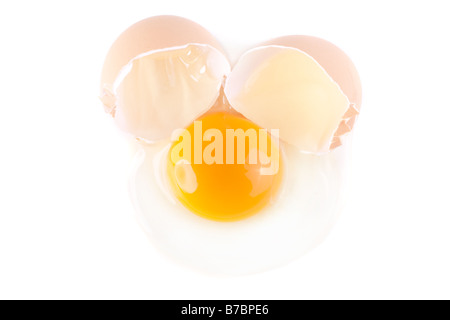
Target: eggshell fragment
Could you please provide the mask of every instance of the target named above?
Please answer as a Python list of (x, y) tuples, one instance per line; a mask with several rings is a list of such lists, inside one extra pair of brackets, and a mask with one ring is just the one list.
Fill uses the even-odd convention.
[(342, 144), (341, 137), (352, 130), (361, 105), (361, 88), (359, 78), (355, 68), (351, 61), (339, 48), (324, 40), (307, 36), (288, 36), (272, 40), (245, 53), (238, 62), (226, 82), (225, 93), (232, 107), (257, 124), (268, 129), (279, 129), (281, 139), (297, 147), (304, 152), (322, 154)]
[(189, 20), (173, 16), (158, 16), (143, 20), (130, 27), (115, 41), (106, 58), (102, 73), (100, 97), (106, 109), (115, 119), (120, 128), (138, 138), (149, 141), (156, 141), (169, 137), (173, 130), (185, 126), (211, 107), (219, 95), (221, 85), (225, 74), (229, 73), (230, 67), (221, 47), (214, 37), (201, 26)]

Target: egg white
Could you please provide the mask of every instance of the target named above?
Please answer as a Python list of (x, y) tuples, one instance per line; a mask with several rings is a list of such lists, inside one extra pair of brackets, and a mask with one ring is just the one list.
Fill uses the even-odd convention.
[(284, 181), (278, 199), (255, 215), (244, 220), (233, 222), (218, 222), (205, 219), (196, 215), (184, 207), (174, 196), (167, 182), (167, 155), (171, 144), (168, 140), (155, 144), (140, 143), (134, 161), (130, 187), (131, 197), (136, 208), (138, 220), (148, 236), (158, 249), (167, 257), (185, 266), (204, 272), (217, 275), (237, 275), (250, 274), (272, 269), (286, 264), (301, 256), (322, 242), (333, 226), (342, 208), (345, 190), (344, 181), (347, 160), (351, 146), (349, 139), (343, 146), (323, 155), (304, 154), (293, 146), (281, 143), (285, 167)]

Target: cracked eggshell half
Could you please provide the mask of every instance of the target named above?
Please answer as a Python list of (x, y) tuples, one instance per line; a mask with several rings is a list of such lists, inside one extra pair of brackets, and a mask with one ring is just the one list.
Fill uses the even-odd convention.
[(237, 63), (227, 79), (225, 86), (225, 93), (232, 107), (259, 126), (269, 129), (280, 129), (279, 134), (281, 139), (307, 153), (322, 154), (341, 145), (343, 135), (351, 131), (361, 106), (361, 87), (358, 74), (352, 62), (344, 52), (330, 42), (310, 36), (286, 36), (269, 41), (245, 53)]
[(100, 96), (106, 111), (112, 115), (120, 128), (135, 137), (151, 142), (169, 138), (173, 130), (184, 127), (210, 108), (218, 98), (224, 76), (230, 72), (230, 65), (219, 43), (206, 29), (187, 19), (174, 16), (156, 16), (141, 21), (132, 26), (119, 36), (110, 49), (105, 60), (101, 79)]

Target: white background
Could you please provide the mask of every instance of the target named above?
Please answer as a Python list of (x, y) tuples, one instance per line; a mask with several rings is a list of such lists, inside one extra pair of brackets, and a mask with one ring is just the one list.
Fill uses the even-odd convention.
[[(192, 299), (441, 298), (450, 298), (450, 129), (450, 10), (447, 1), (193, 1), (5, 1), (0, 7), (0, 298), (109, 298)], [(354, 136), (350, 197), (342, 217), (324, 244), (309, 254), (284, 268), (252, 276), (221, 279), (198, 274), (169, 263), (157, 253), (136, 222), (127, 191), (131, 154), (126, 140), (103, 111), (97, 98), (100, 70), (109, 46), (124, 29), (143, 18), (159, 14), (174, 14), (187, 17), (203, 25), (220, 39), (234, 60), (246, 49), (263, 40), (286, 34), (307, 34), (322, 37), (335, 43), (350, 55), (360, 72), (364, 91), (363, 109)]]

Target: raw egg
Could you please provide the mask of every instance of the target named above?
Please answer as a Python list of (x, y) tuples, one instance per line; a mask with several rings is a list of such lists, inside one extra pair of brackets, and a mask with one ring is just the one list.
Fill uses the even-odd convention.
[(342, 207), (346, 167), (351, 142), (349, 138), (360, 111), (361, 101), (361, 87), (356, 68), (344, 52), (325, 40), (307, 36), (288, 36), (271, 40), (245, 52), (232, 69), (221, 45), (206, 29), (187, 19), (171, 16), (159, 16), (144, 20), (127, 29), (111, 47), (106, 59), (101, 80), (100, 97), (106, 110), (121, 129), (131, 137), (131, 143), (137, 148), (130, 185), (131, 195), (142, 226), (151, 240), (165, 255), (187, 266), (213, 274), (248, 274), (281, 266), (300, 256), (323, 241), (334, 223)]
[[(178, 142), (169, 150), (168, 174), (172, 189), (176, 197), (191, 211), (211, 220), (222, 221), (233, 221), (242, 219), (257, 213), (264, 207), (274, 201), (279, 189), (282, 179), (282, 165), (277, 158), (277, 167), (272, 174), (264, 174), (264, 170), (270, 164), (264, 160), (269, 159), (268, 150), (270, 150), (270, 155), (279, 155), (279, 148), (266, 131), (243, 117), (222, 111), (204, 115), (187, 128), (190, 137), (200, 137), (199, 141), (195, 142), (190, 141), (188, 148), (190, 148), (189, 157), (186, 151), (183, 156), (179, 156)], [(201, 161), (194, 161), (196, 143), (202, 154), (198, 157)], [(214, 139), (212, 143), (202, 144), (201, 137), (205, 137), (209, 140)], [(239, 144), (243, 145), (242, 156), (239, 160)], [(214, 137), (208, 135), (208, 130), (214, 130)], [(259, 147), (264, 143), (264, 151)], [(234, 134), (241, 131), (241, 136)], [(196, 136), (195, 130), (200, 130)], [(213, 143), (215, 149), (210, 149)], [(232, 152), (227, 152), (231, 146)], [(254, 161), (249, 160), (254, 155)], [(254, 143), (249, 143), (252, 138)], [(207, 152), (207, 157), (202, 155)]]

